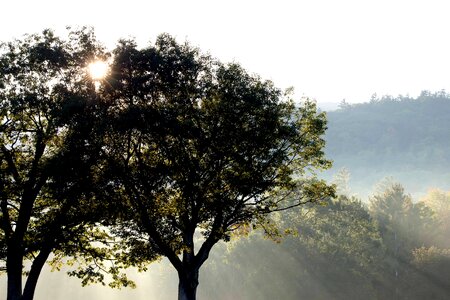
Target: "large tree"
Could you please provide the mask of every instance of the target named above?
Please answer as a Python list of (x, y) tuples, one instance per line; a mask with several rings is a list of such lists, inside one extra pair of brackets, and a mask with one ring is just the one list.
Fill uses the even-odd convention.
[[(96, 251), (90, 241), (105, 235), (95, 226), (101, 221), (99, 211), (100, 202), (93, 202), (96, 177), (95, 165), (100, 154), (95, 122), (99, 119), (101, 109), (96, 97), (94, 84), (86, 72), (88, 62), (105, 54), (95, 39), (92, 31), (83, 29), (69, 33), (69, 40), (62, 40), (48, 30), (2, 45), (0, 59), (0, 238), (0, 267), (7, 272), (7, 300), (32, 299), (41, 269), (52, 252), (54, 258), (77, 253), (82, 249), (94, 256)], [(27, 282), (21, 283), (24, 274)]]
[[(122, 257), (129, 265), (152, 261), (161, 256), (166, 256), (179, 274), (179, 299), (195, 299), (200, 267), (207, 259), (213, 246), (221, 240), (227, 241), (232, 233), (245, 226), (263, 226), (268, 232), (272, 229), (267, 217), (270, 213), (324, 198), (334, 191), (323, 182), (313, 178), (314, 170), (328, 167), (330, 163), (324, 157), (322, 136), (326, 128), (325, 114), (316, 112), (315, 102), (307, 100), (297, 105), (271, 83), (249, 74), (237, 64), (223, 64), (186, 43), (181, 45), (168, 35), (161, 35), (155, 44), (140, 50), (133, 41), (122, 41), (115, 50), (110, 75), (105, 81), (104, 88), (99, 95), (103, 101), (110, 104), (110, 129), (105, 136), (105, 153), (110, 157), (103, 177), (108, 179), (108, 190), (115, 191), (110, 196), (122, 212), (118, 224), (113, 230), (126, 245)], [(295, 191), (295, 197), (289, 196), (290, 191)]]

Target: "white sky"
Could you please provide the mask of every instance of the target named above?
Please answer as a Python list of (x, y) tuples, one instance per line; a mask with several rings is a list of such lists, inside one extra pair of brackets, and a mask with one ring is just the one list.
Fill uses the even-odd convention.
[(54, 0), (14, 0), (1, 3), (2, 14), (0, 21), (0, 41), (8, 41), (25, 33), (34, 33), (48, 27), (62, 33), (66, 25), (93, 25), (100, 40), (111, 48), (119, 38), (134, 36), (141, 45), (154, 40), (159, 33), (167, 32), (175, 36), (182, 43), (185, 39), (223, 61), (238, 61), (248, 70), (274, 81), (276, 85), (282, 88), (293, 86), (298, 96), (304, 95), (315, 98), (320, 102), (339, 102), (344, 98), (349, 102), (367, 101), (374, 92), (380, 95), (389, 94), (395, 96), (401, 94), (415, 96), (422, 90), (438, 91), (444, 89), (450, 92), (450, 1), (419, 0), (300, 0), (286, 1), (282, 0), (258, 1), (245, 0), (209, 1), (168, 0), (164, 1), (112, 0), (107, 1), (85, 0), (72, 1)]

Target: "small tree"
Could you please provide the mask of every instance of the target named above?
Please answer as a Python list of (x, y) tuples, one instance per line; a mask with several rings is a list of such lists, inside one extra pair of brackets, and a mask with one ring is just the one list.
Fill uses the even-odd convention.
[(379, 187), (379, 191), (370, 199), (369, 208), (371, 214), (378, 223), (381, 235), (386, 248), (386, 260), (391, 266), (392, 271), (390, 275), (395, 283), (395, 288), (393, 297), (398, 297), (402, 288), (406, 287), (406, 274), (411, 271), (410, 266), (413, 256), (413, 250), (424, 245), (427, 236), (436, 226), (433, 216), (432, 211), (422, 203), (413, 203), (410, 195), (405, 194), (403, 186), (390, 180), (384, 180)]
[[(272, 213), (332, 195), (334, 190), (321, 181), (304, 178), (316, 168), (327, 168), (330, 164), (324, 157), (322, 136), (326, 128), (325, 114), (317, 112), (315, 103), (307, 100), (298, 107), (271, 83), (249, 74), (236, 64), (223, 65), (187, 44), (179, 44), (169, 35), (161, 35), (154, 45), (139, 51), (133, 41), (122, 41), (114, 52), (111, 74), (101, 99), (111, 105), (109, 119), (114, 121), (106, 139), (109, 161), (104, 176), (115, 192), (116, 204), (122, 208), (121, 223), (113, 230), (126, 244), (127, 254), (122, 257), (130, 265), (154, 260), (161, 256), (166, 256), (179, 274), (179, 299), (195, 299), (200, 268), (207, 259), (213, 246), (221, 240), (227, 241), (232, 233), (243, 226), (261, 226), (270, 231), (267, 215)], [(296, 193), (294, 200), (286, 195), (294, 189)]]
[[(95, 256), (96, 251), (89, 242), (104, 234), (94, 226), (100, 222), (99, 203), (92, 203), (96, 177), (95, 165), (100, 153), (95, 123), (99, 116), (100, 107), (96, 101), (94, 86), (85, 69), (89, 61), (105, 54), (94, 38), (92, 31), (86, 30), (71, 32), (69, 41), (62, 41), (47, 29), (42, 34), (30, 35), (23, 39), (2, 45), (0, 59), (0, 236), (0, 260), (5, 263), (0, 267), (7, 272), (7, 300), (32, 299), (41, 270), (52, 251), (57, 259), (65, 254), (73, 254), (84, 250)], [(26, 281), (23, 288), (22, 277), (25, 273)], [(23, 269), (26, 261), (29, 269)]]
[(334, 174), (332, 182), (336, 185), (336, 193), (343, 196), (347, 197), (351, 197), (351, 190), (349, 186), (350, 177), (350, 173), (348, 169), (344, 167), (340, 169), (339, 169), (336, 174)]

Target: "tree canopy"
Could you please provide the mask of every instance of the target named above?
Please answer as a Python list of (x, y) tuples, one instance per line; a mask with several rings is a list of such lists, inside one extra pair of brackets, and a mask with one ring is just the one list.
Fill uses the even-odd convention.
[[(0, 259), (8, 277), (7, 300), (32, 299), (41, 269), (52, 252), (55, 260), (64, 255), (85, 252), (92, 256), (96, 251), (91, 242), (106, 236), (98, 226), (104, 217), (97, 213), (104, 203), (94, 200), (96, 172), (94, 167), (101, 154), (97, 128), (102, 109), (96, 99), (94, 84), (85, 70), (87, 63), (95, 58), (105, 56), (104, 50), (95, 39), (92, 30), (82, 29), (77, 31), (71, 31), (67, 40), (60, 39), (49, 30), (2, 45), (0, 57), (0, 200)], [(26, 273), (26, 281), (22, 290), (22, 276), (27, 260), (30, 266)]]
[[(129, 243), (130, 260), (146, 258), (150, 261), (161, 255), (166, 256), (177, 270), (180, 280), (180, 299), (194, 299), (199, 269), (208, 257), (212, 247), (220, 240), (228, 240), (231, 233), (243, 226), (266, 222), (265, 216), (271, 212), (285, 209), (305, 202), (318, 200), (332, 194), (332, 189), (323, 182), (314, 179), (306, 180), (307, 171), (328, 167), (329, 163), (323, 156), (323, 134), (326, 128), (325, 114), (317, 112), (314, 102), (307, 101), (297, 108), (293, 102), (270, 82), (249, 74), (237, 64), (222, 64), (186, 43), (178, 44), (171, 36), (163, 35), (149, 48), (138, 49), (132, 41), (122, 41), (115, 50), (109, 78), (100, 96), (113, 106), (111, 119), (115, 119), (106, 142), (110, 160), (108, 172), (115, 190), (116, 201), (125, 207), (122, 222), (114, 232)], [(298, 195), (293, 202), (286, 203), (284, 194), (295, 189)], [(194, 245), (199, 242), (197, 234), (204, 238), (196, 250)]]

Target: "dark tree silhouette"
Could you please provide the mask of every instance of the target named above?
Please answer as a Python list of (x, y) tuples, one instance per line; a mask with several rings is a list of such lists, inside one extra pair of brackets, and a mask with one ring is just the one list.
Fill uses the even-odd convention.
[[(271, 83), (250, 75), (237, 64), (224, 65), (187, 44), (179, 44), (169, 35), (161, 35), (153, 46), (139, 50), (133, 41), (122, 41), (114, 52), (111, 74), (100, 97), (111, 106), (109, 120), (113, 120), (106, 141), (109, 163), (104, 175), (116, 192), (111, 198), (115, 198), (123, 213), (114, 233), (126, 242), (126, 262), (132, 264), (152, 261), (161, 256), (166, 256), (179, 274), (179, 299), (195, 299), (200, 267), (207, 259), (213, 246), (220, 240), (227, 241), (232, 233), (243, 226), (261, 226), (272, 231), (267, 217), (270, 213), (329, 196), (334, 191), (324, 183), (313, 178), (305, 179), (312, 169), (329, 167), (329, 163), (324, 157), (322, 150), (324, 143), (322, 136), (326, 128), (325, 114), (316, 112), (316, 104), (308, 100), (298, 106)], [(295, 191), (297, 197), (286, 197), (289, 193)]]
[[(95, 226), (102, 220), (97, 212), (99, 204), (93, 209), (93, 197), (95, 176), (92, 168), (100, 153), (95, 123), (101, 110), (95, 102), (94, 85), (85, 70), (88, 61), (103, 55), (103, 51), (89, 29), (70, 32), (68, 41), (62, 40), (46, 29), (42, 34), (30, 35), (23, 39), (2, 45), (0, 60), (0, 247), (0, 259), (7, 274), (7, 300), (32, 299), (41, 270), (52, 252), (56, 260), (63, 256), (84, 251), (94, 256), (96, 250), (89, 242), (105, 235)], [(22, 281), (24, 273), (26, 280), (23, 286)]]

